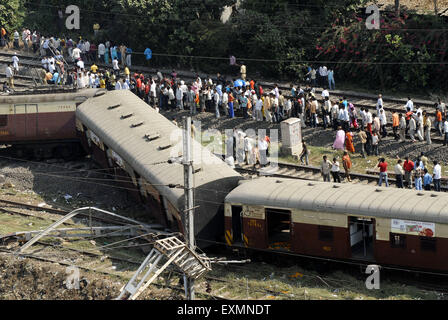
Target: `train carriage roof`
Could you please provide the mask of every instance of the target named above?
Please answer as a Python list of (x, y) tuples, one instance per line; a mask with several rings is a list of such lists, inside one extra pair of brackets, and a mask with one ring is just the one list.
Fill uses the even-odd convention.
[(33, 104), (45, 102), (68, 101), (75, 101), (82, 102), (92, 97), (97, 96), (106, 92), (105, 89), (99, 89), (101, 88), (93, 89), (91, 88), (75, 90), (66, 90), (66, 92), (63, 90), (56, 90), (56, 87), (53, 93), (50, 86), (50, 89), (44, 92), (42, 91), (36, 91), (34, 94), (29, 92), (24, 91), (23, 94), (7, 95), (0, 95), (0, 105), (5, 104), (17, 104), (22, 103), (29, 104)]
[[(77, 108), (77, 117), (84, 125), (95, 133), (108, 147), (112, 149), (140, 175), (149, 182), (178, 209), (182, 209), (184, 190), (183, 164), (176, 162), (169, 164), (168, 160), (182, 155), (182, 131), (177, 126), (160, 114), (131, 92), (126, 90), (111, 91), (101, 96), (89, 99)], [(227, 193), (234, 188), (242, 177), (198, 142), (193, 140), (192, 146), (193, 152), (195, 197), (195, 201), (204, 211), (208, 208), (215, 211), (217, 207), (222, 206)], [(152, 137), (161, 136), (149, 142), (145, 135)], [(183, 186), (181, 188), (169, 188), (170, 184)]]
[(269, 207), (276, 208), (290, 208), (314, 211), (321, 211), (366, 216), (390, 218), (440, 223), (448, 223), (448, 194), (438, 192), (416, 191), (394, 188), (377, 187), (357, 184), (340, 184), (289, 179), (262, 178), (256, 180), (243, 182), (226, 197), (226, 203)]

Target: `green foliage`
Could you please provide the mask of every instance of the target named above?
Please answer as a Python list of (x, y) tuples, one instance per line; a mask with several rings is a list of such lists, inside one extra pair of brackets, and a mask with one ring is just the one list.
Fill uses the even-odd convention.
[(18, 30), (22, 24), (24, 15), (23, 4), (23, 0), (0, 0), (0, 25), (5, 28), (10, 35), (14, 34), (14, 30)]
[[(445, 28), (443, 22), (433, 16), (419, 16), (403, 10), (400, 17), (395, 17), (393, 13), (384, 15), (380, 31), (365, 29), (365, 19), (359, 9), (367, 4), (368, 0), (243, 0), (238, 10), (234, 10), (229, 21), (223, 24), (220, 19), (224, 6), (233, 6), (237, 0), (190, 0), (84, 0), (0, 0), (0, 19), (10, 26), (23, 25), (40, 31), (45, 35), (67, 35), (74, 39), (80, 35), (85, 38), (93, 38), (93, 24), (98, 23), (101, 27), (96, 40), (101, 41), (110, 40), (116, 44), (126, 43), (136, 52), (142, 52), (148, 47), (156, 54), (148, 63), (142, 55), (134, 55), (134, 64), (168, 66), (213, 72), (236, 72), (229, 68), (228, 57), (234, 55), (239, 63), (245, 58), (249, 76), (260, 74), (264, 76), (303, 81), (307, 65), (304, 61), (317, 61), (314, 67), (319, 66), (319, 61), (336, 61), (334, 65), (327, 65), (335, 70), (335, 77), (374, 88), (394, 87), (398, 89), (409, 88), (439, 87), (448, 80), (448, 75), (437, 61), (444, 61), (448, 42), (448, 32), (404, 31), (403, 28), (410, 29)], [(57, 10), (71, 4), (79, 6), (81, 10), (81, 30), (68, 31), (58, 25)], [(23, 12), (25, 7), (27, 14), (23, 20)]]
[(349, 77), (352, 82), (356, 82), (372, 88), (383, 88), (391, 87), (397, 90), (410, 89), (428, 89), (441, 88), (447, 77), (443, 71), (445, 67), (444, 63), (446, 52), (446, 48), (448, 44), (447, 33), (439, 30), (428, 32), (427, 28), (438, 29), (443, 29), (443, 22), (433, 16), (417, 16), (411, 12), (401, 10), (401, 16), (397, 17), (393, 14), (382, 14), (381, 30), (369, 30), (365, 28), (365, 21), (361, 17), (353, 16), (351, 20), (347, 20), (345, 25), (338, 25), (334, 24), (332, 30), (328, 30), (322, 33), (316, 48), (319, 52), (318, 59), (348, 62), (335, 65), (335, 73), (342, 77)]

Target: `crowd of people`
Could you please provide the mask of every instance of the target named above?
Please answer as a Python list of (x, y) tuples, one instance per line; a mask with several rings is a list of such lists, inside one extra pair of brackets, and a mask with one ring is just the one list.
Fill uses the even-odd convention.
[[(32, 33), (27, 29), (23, 29), (21, 38), (17, 31), (14, 32), (14, 48), (19, 48), (19, 40), (22, 40), (24, 48), (40, 54), (42, 67), (40, 75), (44, 83), (70, 85), (80, 88), (104, 88), (110, 90), (130, 90), (157, 110), (189, 110), (192, 115), (201, 112), (212, 112), (217, 119), (239, 117), (272, 123), (279, 123), (291, 117), (300, 118), (302, 128), (309, 127), (315, 128), (322, 126), (324, 130), (333, 129), (337, 134), (332, 148), (345, 152), (342, 161), (346, 178), (350, 182), (351, 154), (355, 153), (355, 139), (359, 139), (359, 152), (363, 158), (370, 155), (379, 156), (379, 146), (389, 132), (387, 125), (391, 121), (393, 137), (399, 142), (421, 140), (431, 145), (431, 128), (435, 127), (437, 134), (445, 137), (445, 146), (448, 142), (448, 123), (445, 104), (439, 99), (435, 105), (436, 115), (433, 121), (426, 111), (414, 106), (414, 102), (409, 97), (402, 113), (396, 112), (389, 118), (385, 110), (382, 95), (377, 96), (376, 113), (362, 106), (359, 111), (346, 97), (338, 100), (331, 99), (329, 90), (334, 90), (334, 71), (322, 65), (318, 68), (308, 67), (304, 85), (291, 85), (287, 93), (280, 89), (276, 83), (272, 90), (266, 90), (254, 79), (247, 79), (247, 69), (243, 61), (239, 66), (234, 56), (230, 56), (230, 65), (239, 67), (239, 78), (227, 79), (218, 73), (214, 79), (208, 76), (202, 78), (198, 75), (189, 83), (179, 78), (175, 70), (165, 76), (158, 70), (154, 76), (143, 72), (131, 72), (132, 49), (122, 44), (118, 45), (109, 42), (96, 44), (80, 37), (76, 42), (71, 39), (41, 36), (36, 30)], [(340, 181), (338, 160), (323, 159), (329, 166), (322, 169), (324, 180), (328, 182), (330, 173), (336, 181)], [(9, 86), (13, 87), (13, 76), (19, 72), (19, 60), (15, 54), (6, 71)], [(304, 142), (304, 150), (300, 156), (300, 161), (309, 164), (309, 150)], [(381, 170), (379, 185), (384, 181), (388, 185), (387, 172)], [(324, 88), (319, 98), (316, 93), (317, 84)], [(415, 174), (424, 177), (424, 167), (421, 172), (415, 169)], [(383, 170), (385, 161), (381, 162), (379, 168)], [(241, 141), (249, 140), (253, 137), (243, 137)], [(409, 178), (404, 184), (410, 186)], [(248, 162), (249, 156), (243, 159)], [(3, 40), (4, 28), (1, 32)]]

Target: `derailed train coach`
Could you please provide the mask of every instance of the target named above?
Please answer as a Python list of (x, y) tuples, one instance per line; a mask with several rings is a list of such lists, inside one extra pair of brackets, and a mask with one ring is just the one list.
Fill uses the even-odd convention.
[(105, 89), (89, 89), (71, 90), (51, 90), (32, 92), (20, 94), (8, 94), (0, 95), (0, 144), (11, 145), (14, 155), (19, 157), (26, 156), (33, 157), (38, 159), (59, 156), (63, 157), (77, 155), (76, 151), (80, 151), (79, 141), (76, 135), (75, 124), (75, 112), (78, 105), (90, 98), (105, 93)]
[[(140, 201), (149, 208), (148, 212), (156, 221), (173, 229), (183, 232), (184, 201), (184, 190), (183, 165), (179, 160), (182, 156), (182, 130), (162, 115), (158, 113), (130, 91), (121, 90), (108, 92), (100, 97), (91, 98), (77, 108), (76, 115), (76, 129), (82, 144), (96, 162), (111, 172), (118, 183), (129, 191), (136, 201)], [(224, 220), (224, 197), (237, 186), (242, 177), (236, 172), (196, 141), (192, 141), (194, 172), (195, 233), (198, 245), (203, 246), (208, 242), (200, 240), (214, 241), (222, 239)]]
[(225, 198), (225, 238), (228, 245), (293, 253), (302, 255), (333, 258), (339, 260), (371, 262), (383, 265), (403, 266), (418, 269), (448, 271), (448, 195), (444, 193), (405, 190), (396, 188), (384, 188), (354, 184), (338, 184), (285, 179), (264, 178), (251, 181), (244, 181)]

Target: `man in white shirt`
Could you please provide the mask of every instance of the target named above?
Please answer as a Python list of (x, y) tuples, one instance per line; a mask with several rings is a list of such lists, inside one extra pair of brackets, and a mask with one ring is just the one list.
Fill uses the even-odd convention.
[(121, 80), (118, 80), (117, 83), (116, 81), (115, 90), (122, 90), (122, 87)]
[(337, 103), (335, 103), (331, 108), (331, 113), (333, 126), (333, 130), (337, 130), (338, 124), (338, 120), (339, 108)]
[(365, 128), (367, 123), (366, 114), (364, 107), (361, 107), (360, 111), (361, 121), (362, 123), (361, 128), (363, 129)]
[(104, 58), (106, 50), (105, 45), (102, 43), (100, 43), (98, 47), (98, 55), (99, 61), (104, 63)]
[(439, 163), (438, 165), (438, 161), (433, 161), (434, 166), (433, 171), (433, 179), (434, 187), (435, 191), (439, 192), (441, 191), (440, 187), (441, 175), (441, 167)]
[(118, 64), (120, 63), (118, 62), (117, 58), (114, 58), (114, 60), (112, 62), (114, 72), (117, 77), (119, 76), (120, 69)]
[(402, 167), (401, 162), (402, 164), (402, 160), (398, 159), (397, 163), (394, 168), (394, 171), (396, 179), (397, 188), (404, 188), (403, 184), (404, 170)]
[(413, 112), (414, 108), (414, 104), (410, 97), (408, 97), (408, 100), (405, 107), (405, 110), (407, 110), (407, 108), (410, 108), (410, 111)]
[(260, 164), (262, 167), (266, 165), (268, 163), (267, 159), (267, 155), (268, 143), (265, 138), (261, 137), (259, 137), (258, 146), (260, 157)]
[(380, 110), (379, 117), (382, 134), (383, 139), (384, 138), (387, 137), (387, 133), (386, 129), (387, 123), (387, 119), (386, 115), (384, 111), (385, 110), (381, 108)]
[(11, 65), (10, 65), (6, 67), (5, 73), (7, 78), (8, 84), (10, 88), (14, 88), (14, 84), (13, 71)]
[(13, 67), (15, 74), (18, 74), (19, 70), (19, 58), (15, 55), (18, 53), (13, 53), (15, 54), (12, 58)]
[(215, 115), (218, 120), (220, 117), (219, 108), (219, 104), (220, 100), (219, 95), (216, 89), (217, 88), (213, 89), (213, 98), (215, 109)]
[(323, 180), (324, 182), (326, 181), (331, 182), (330, 177), (330, 171), (332, 167), (332, 163), (327, 158), (327, 156), (323, 156), (323, 160), (320, 167), (322, 176), (323, 176)]
[[(256, 122), (257, 121), (263, 121), (263, 117), (262, 112), (263, 102), (261, 97), (258, 97), (255, 107)], [(448, 137), (448, 134), (447, 135)]]
[(379, 110), (383, 108), (384, 105), (383, 104), (382, 94), (379, 94), (376, 106), (377, 114), (380, 114), (380, 111)]
[(84, 68), (85, 66), (83, 61), (81, 60), (80, 59), (77, 63), (78, 68), (82, 70), (84, 70)]
[(79, 59), (80, 59), (81, 55), (81, 51), (80, 49), (76, 47), (76, 49), (75, 47), (72, 51), (72, 57), (74, 61), (75, 59), (75, 61)]
[(90, 59), (90, 43), (87, 39), (84, 44), (84, 50), (87, 61), (91, 60)]
[(325, 88), (322, 92), (322, 94), (321, 94), (323, 99), (325, 99), (325, 97), (329, 97), (330, 95), (328, 90), (326, 89)]
[(176, 106), (179, 110), (183, 110), (183, 92), (180, 86), (178, 86), (176, 90), (176, 98), (177, 106)]
[(443, 125), (444, 135), (444, 144), (442, 145), (446, 146), (448, 143), (448, 118), (445, 118)]

